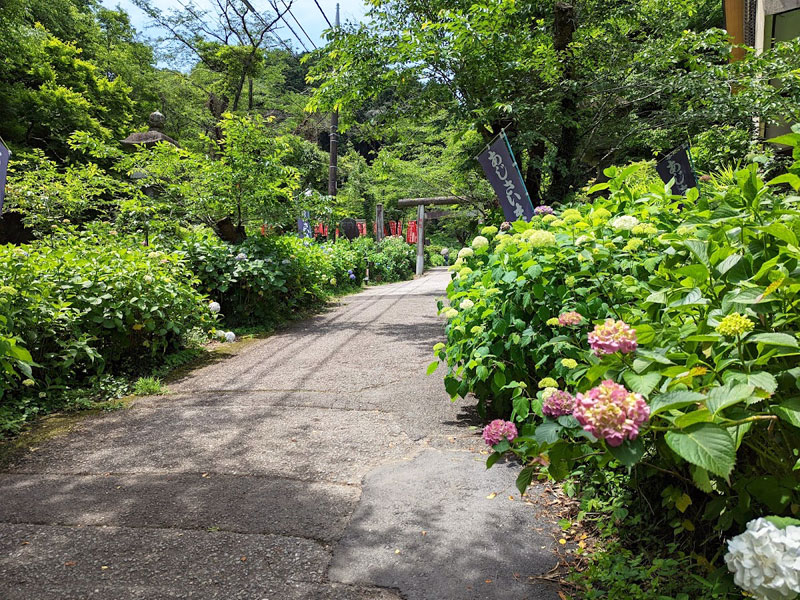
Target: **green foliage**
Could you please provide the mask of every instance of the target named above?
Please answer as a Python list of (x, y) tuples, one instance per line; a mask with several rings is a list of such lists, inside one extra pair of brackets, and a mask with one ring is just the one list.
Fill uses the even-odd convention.
[(64, 394), (103, 373), (137, 368), (180, 346), (184, 335), (193, 328), (212, 329), (213, 321), (203, 296), (193, 289), (194, 277), (180, 254), (153, 250), (114, 235), (106, 228), (96, 227), (93, 232), (75, 233), (59, 232), (44, 242), (18, 247), (0, 246), (0, 286), (3, 291), (0, 307), (0, 323), (12, 333), (10, 351), (7, 347), (2, 358), (5, 366), (11, 357), (17, 363), (4, 373), (3, 415), (0, 425), (4, 430), (19, 425), (12, 416), (23, 410), (30, 415), (30, 407), (53, 408), (62, 404)]
[(156, 395), (162, 395), (166, 393), (167, 389), (162, 383), (160, 379), (153, 377), (140, 377), (134, 384), (134, 394), (141, 396)]
[[(677, 1), (659, 5), (649, 0), (626, 3), (583, 1), (570, 4), (575, 10), (547, 1), (521, 3), (504, 1), (467, 2), (381, 0), (373, 4), (369, 23), (336, 31), (327, 47), (315, 53), (309, 77), (317, 86), (309, 106), (314, 110), (341, 109), (344, 124), (356, 122), (362, 112), (377, 104), (379, 117), (390, 123), (398, 114), (422, 118), (444, 113), (458, 130), (470, 129), (481, 137), (472, 154), (502, 129), (508, 130), (534, 204), (562, 201), (608, 163), (642, 159), (670, 149), (718, 124), (749, 132), (755, 113), (768, 120), (797, 118), (797, 101), (800, 90), (792, 74), (798, 67), (797, 42), (787, 43), (757, 57), (753, 51), (742, 61), (730, 63), (730, 40), (724, 31), (720, 3), (711, 0)], [(737, 94), (730, 94), (730, 81), (742, 84)], [(771, 81), (779, 81), (780, 93), (776, 93)], [(671, 18), (664, 20), (662, 10), (670, 10)]]
[[(607, 187), (611, 197), (565, 209), (558, 215), (515, 223), (509, 234), (498, 233), (487, 247), (479, 244), (456, 262), (448, 296), (452, 312), (447, 326), (448, 344), (436, 353), (450, 368), (444, 382), (451, 396), (476, 394), (481, 411), (518, 421), (521, 433), (510, 449), (526, 461), (546, 455), (549, 476), (562, 480), (583, 460), (601, 469), (615, 464), (626, 466), (637, 480), (669, 481), (673, 491), (664, 496), (665, 512), (675, 533), (740, 530), (748, 520), (764, 514), (792, 515), (800, 504), (800, 480), (796, 468), (800, 443), (797, 294), (796, 265), (800, 258), (794, 189), (799, 166), (765, 184), (754, 164), (735, 172), (732, 183), (709, 191), (702, 197), (693, 189), (684, 197), (672, 196), (658, 183), (645, 192), (635, 191), (626, 181), (640, 166), (605, 171), (612, 181), (593, 187), (593, 192)], [(571, 416), (552, 418), (541, 413), (547, 385), (582, 394), (605, 379), (617, 382), (648, 400), (651, 417), (635, 438), (616, 445), (596, 439)], [(638, 348), (634, 354), (594, 354), (586, 338), (592, 324), (608, 318), (623, 320), (636, 329)], [(580, 325), (560, 326), (556, 316), (573, 310), (584, 316)], [(800, 134), (782, 137), (782, 142), (796, 145), (795, 156), (800, 159)], [(651, 490), (667, 490), (658, 484), (639, 488), (654, 501)]]

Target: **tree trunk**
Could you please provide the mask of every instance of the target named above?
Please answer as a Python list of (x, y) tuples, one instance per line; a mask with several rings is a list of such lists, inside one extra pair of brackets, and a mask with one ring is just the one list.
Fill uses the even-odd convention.
[(544, 141), (540, 141), (529, 147), (527, 151), (528, 159), (525, 174), (525, 184), (532, 202), (536, 206), (543, 203), (542, 196), (542, 163), (546, 149)]
[(557, 2), (555, 8), (553, 39), (554, 49), (558, 54), (564, 68), (562, 83), (565, 89), (560, 104), (563, 122), (559, 141), (557, 147), (549, 195), (553, 201), (561, 201), (565, 200), (573, 185), (574, 167), (577, 151), (577, 140), (578, 130), (576, 122), (577, 97), (572, 83), (574, 79), (574, 66), (569, 49), (576, 27), (574, 6), (561, 2)]
[(253, 79), (251, 76), (248, 81), (248, 111), (253, 111), (254, 105), (254, 100)]

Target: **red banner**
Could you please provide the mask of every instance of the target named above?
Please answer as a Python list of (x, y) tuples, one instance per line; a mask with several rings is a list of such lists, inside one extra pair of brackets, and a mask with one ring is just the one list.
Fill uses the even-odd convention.
[(417, 225), (416, 221), (409, 221), (407, 225), (406, 240), (408, 243), (413, 244), (417, 243), (418, 236), (417, 233)]

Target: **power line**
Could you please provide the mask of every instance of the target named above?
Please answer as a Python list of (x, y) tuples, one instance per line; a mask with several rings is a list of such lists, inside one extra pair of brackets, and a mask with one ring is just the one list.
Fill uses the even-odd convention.
[[(294, 30), (288, 22), (284, 16), (285, 13), (280, 13), (278, 9), (278, 15), (280, 19), (284, 22), (306, 52), (309, 52), (308, 48), (305, 45), (303, 41)], [(290, 12), (288, 8), (287, 6), (287, 12)]]
[[(269, 30), (270, 27), (263, 18), (259, 12), (257, 12), (249, 1), (250, 0), (242, 0), (245, 5), (249, 10), (255, 14), (257, 18), (261, 21), (262, 25)], [(294, 54), (294, 50), (279, 36), (269, 31), (270, 35), (278, 41), (290, 54)]]
[(315, 3), (318, 8), (322, 14), (330, 29), (334, 28), (333, 27), (333, 26), (325, 13), (321, 7), (318, 1), (319, 0), (314, 0)]
[(314, 48), (317, 49), (317, 47), (313, 40), (309, 35), (295, 16), (292, 12), (290, 7), (284, 0), (280, 0), (286, 8), (288, 13), (292, 18), (300, 29), (304, 34)]

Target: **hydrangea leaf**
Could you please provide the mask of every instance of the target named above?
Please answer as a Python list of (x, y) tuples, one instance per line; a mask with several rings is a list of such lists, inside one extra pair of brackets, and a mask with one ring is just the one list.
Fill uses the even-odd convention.
[(692, 464), (699, 466), (727, 480), (734, 467), (736, 458), (736, 451), (734, 441), (730, 434), (723, 428), (712, 423), (698, 423), (679, 431), (668, 431), (665, 435), (665, 441), (672, 450), (681, 457)]
[(626, 440), (622, 445), (615, 447), (609, 445), (608, 450), (612, 456), (625, 467), (631, 467), (639, 461), (643, 455), (645, 448), (640, 438), (632, 441)]
[(675, 410), (689, 406), (703, 400), (704, 396), (700, 393), (688, 391), (676, 391), (660, 395), (656, 397), (650, 402), (651, 416), (669, 410)]

